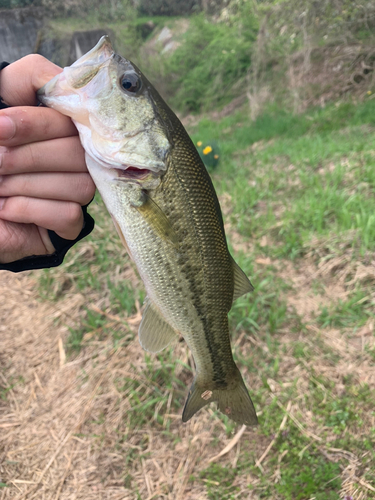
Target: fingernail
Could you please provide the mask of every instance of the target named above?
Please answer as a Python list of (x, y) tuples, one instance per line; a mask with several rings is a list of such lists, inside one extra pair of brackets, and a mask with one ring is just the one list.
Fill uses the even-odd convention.
[(14, 122), (7, 116), (1, 116), (0, 119), (0, 140), (6, 140), (10, 139), (15, 135), (16, 129)]
[(0, 198), (0, 210), (3, 208), (6, 198)]

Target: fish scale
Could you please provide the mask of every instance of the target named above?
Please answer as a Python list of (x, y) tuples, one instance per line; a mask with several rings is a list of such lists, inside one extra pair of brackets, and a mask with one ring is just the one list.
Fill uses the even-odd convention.
[(178, 334), (182, 335), (192, 353), (196, 368), (196, 375), (188, 395), (182, 417), (185, 422), (205, 405), (215, 400), (219, 410), (238, 423), (252, 425), (257, 423), (256, 413), (240, 373), (233, 359), (229, 336), (228, 313), (234, 299), (252, 290), (251, 283), (234, 261), (228, 250), (220, 207), (213, 185), (197, 151), (181, 123), (139, 69), (129, 61), (115, 54), (108, 38), (104, 36), (94, 48), (44, 86), (38, 93), (41, 102), (71, 117), (78, 128), (82, 144), (85, 149), (88, 169), (113, 220), (120, 237), (136, 265), (147, 292), (144, 311), (139, 330), (139, 340), (144, 349), (157, 353), (171, 343)]

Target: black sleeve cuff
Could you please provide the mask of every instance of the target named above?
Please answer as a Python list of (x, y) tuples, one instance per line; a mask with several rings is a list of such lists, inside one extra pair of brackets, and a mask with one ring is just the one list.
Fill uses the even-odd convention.
[(48, 233), (52, 243), (56, 250), (54, 254), (50, 255), (34, 256), (27, 257), (11, 263), (4, 264), (0, 264), (0, 270), (6, 270), (17, 273), (28, 270), (47, 268), (59, 266), (63, 261), (66, 253), (73, 245), (91, 233), (94, 227), (94, 219), (87, 212), (87, 206), (82, 207), (84, 217), (84, 225), (82, 231), (75, 240), (67, 240), (62, 238), (52, 231), (48, 231)]
[[(0, 96), (0, 109), (4, 109), (4, 108), (8, 107), (3, 101), (1, 97), (1, 94)], [(0, 71), (5, 68), (5, 67), (9, 65), (9, 63), (5, 62), (1, 62), (0, 65)]]

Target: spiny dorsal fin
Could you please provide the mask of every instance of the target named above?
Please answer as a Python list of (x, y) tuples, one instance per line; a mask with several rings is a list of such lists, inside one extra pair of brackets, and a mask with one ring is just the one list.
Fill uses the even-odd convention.
[(232, 261), (234, 276), (234, 290), (233, 301), (234, 301), (241, 296), (245, 294), (254, 290), (254, 288), (246, 275), (234, 260), (232, 256)]
[(140, 324), (138, 333), (141, 346), (147, 351), (155, 353), (161, 351), (171, 343), (176, 337), (176, 331), (167, 323), (153, 304), (149, 300), (143, 313), (142, 320)]
[(152, 228), (158, 236), (164, 240), (171, 242), (177, 249), (179, 245), (179, 242), (177, 234), (174, 230), (168, 219), (162, 210), (150, 196), (145, 192), (143, 192), (142, 195), (144, 202), (138, 206), (133, 205), (139, 212), (144, 218), (147, 222)]

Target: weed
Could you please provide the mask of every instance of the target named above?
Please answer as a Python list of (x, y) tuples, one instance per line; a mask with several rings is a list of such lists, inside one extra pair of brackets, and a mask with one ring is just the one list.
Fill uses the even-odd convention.
[(236, 469), (232, 469), (225, 467), (223, 467), (219, 464), (211, 464), (208, 468), (202, 471), (199, 476), (206, 483), (207, 495), (210, 500), (215, 500), (219, 498), (225, 500), (231, 500), (236, 498), (237, 487), (232, 485), (237, 474)]
[(301, 461), (296, 458), (288, 464), (288, 468), (283, 468), (280, 473), (281, 476), (280, 481), (274, 488), (287, 500), (302, 500), (308, 498), (314, 497), (318, 500), (339, 500), (340, 497), (338, 492), (341, 485), (339, 464), (328, 462), (321, 456), (306, 453)]
[(339, 428), (344, 429), (347, 425), (349, 421), (353, 419), (354, 416), (353, 411), (350, 407), (351, 405), (347, 406), (347, 402), (339, 401), (332, 401), (327, 409), (329, 413), (326, 422), (327, 426)]
[(324, 328), (328, 326), (341, 327), (360, 327), (367, 321), (369, 317), (373, 317), (373, 306), (371, 298), (366, 292), (366, 290), (358, 290), (346, 301), (339, 300), (337, 304), (331, 307), (323, 306), (320, 314), (317, 318), (317, 322)]

